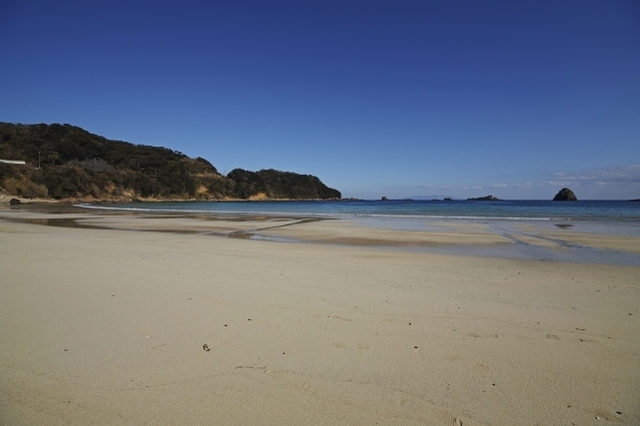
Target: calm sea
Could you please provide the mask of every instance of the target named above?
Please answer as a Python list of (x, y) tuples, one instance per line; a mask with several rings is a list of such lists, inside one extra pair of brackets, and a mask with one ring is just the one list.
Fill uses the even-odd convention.
[(312, 217), (345, 218), (428, 218), (439, 219), (529, 221), (595, 221), (618, 222), (640, 222), (640, 202), (622, 201), (590, 201), (560, 202), (532, 200), (478, 201), (455, 200), (451, 201), (403, 201), (271, 201), (249, 202), (244, 201), (188, 202), (132, 203), (81, 205), (82, 207), (126, 211), (220, 214), (255, 214)]
[[(419, 250), (438, 253), (524, 259), (535, 259), (640, 266), (640, 256), (636, 253), (600, 249), (556, 241), (566, 249), (555, 250), (534, 244), (527, 244), (521, 237), (525, 235), (537, 235), (538, 231), (564, 229), (570, 228), (575, 231), (636, 238), (640, 241), (640, 202), (620, 201), (587, 201), (565, 202), (522, 200), (496, 201), (295, 201), (225, 202), (199, 202), (135, 203), (79, 205), (88, 208), (149, 213), (178, 213), (219, 216), (252, 216), (257, 215), (295, 217), (337, 218), (360, 222), (370, 227), (419, 231), (443, 229), (443, 222), (456, 221), (481, 222), (487, 224), (490, 231), (514, 240), (515, 244), (494, 247), (480, 246), (464, 247), (460, 246), (424, 247)], [(519, 224), (528, 223), (527, 232), (520, 229)]]

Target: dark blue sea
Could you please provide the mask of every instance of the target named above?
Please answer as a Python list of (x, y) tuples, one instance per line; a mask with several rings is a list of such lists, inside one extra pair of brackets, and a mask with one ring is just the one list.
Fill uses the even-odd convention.
[(530, 200), (480, 201), (455, 200), (451, 201), (427, 201), (423, 200), (377, 201), (227, 201), (201, 202), (141, 202), (110, 204), (80, 205), (84, 207), (128, 211), (215, 214), (250, 214), (338, 218), (419, 218), (477, 220), (534, 221), (595, 221), (618, 222), (640, 222), (640, 202), (624, 201), (584, 201), (566, 202)]

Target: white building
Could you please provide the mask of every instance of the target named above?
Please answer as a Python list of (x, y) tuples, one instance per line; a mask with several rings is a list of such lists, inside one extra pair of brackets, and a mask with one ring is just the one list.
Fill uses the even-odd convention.
[(17, 165), (24, 165), (26, 164), (25, 161), (11, 160), (0, 159), (0, 163), (12, 164)]

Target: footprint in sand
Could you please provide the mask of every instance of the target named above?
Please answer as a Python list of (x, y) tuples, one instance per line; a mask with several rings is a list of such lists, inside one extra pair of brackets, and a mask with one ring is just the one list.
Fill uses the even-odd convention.
[(493, 338), (493, 337), (497, 338), (499, 336), (496, 334), (480, 334), (473, 332), (465, 332), (464, 334), (470, 337), (477, 338), (483, 337), (484, 338)]
[(336, 348), (340, 348), (342, 349), (346, 348), (346, 344), (345, 346), (344, 342), (334, 342), (333, 341), (332, 346)]
[(459, 357), (461, 356), (455, 355), (445, 355), (444, 358), (445, 359), (449, 361), (456, 361), (463, 358)]
[(265, 372), (267, 371), (267, 368), (262, 366), (253, 366), (245, 365), (241, 365), (239, 366), (235, 366), (234, 369), (235, 370), (245, 369), (250, 370), (257, 370)]
[(327, 316), (328, 319), (335, 319), (345, 321), (349, 321), (349, 322), (353, 321), (353, 319), (344, 317), (336, 316)]
[(548, 339), (560, 340), (558, 336), (553, 334), (547, 334), (546, 337)]
[(452, 425), (455, 426), (462, 426), (462, 421), (460, 419), (456, 418), (454, 418), (452, 422)]
[(369, 345), (368, 345), (364, 343), (357, 343), (358, 348), (361, 349), (369, 349)]

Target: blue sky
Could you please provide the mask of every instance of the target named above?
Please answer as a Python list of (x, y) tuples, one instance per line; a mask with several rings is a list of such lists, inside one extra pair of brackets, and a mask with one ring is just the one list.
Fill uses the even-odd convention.
[(640, 198), (640, 4), (636, 1), (316, 1), (55, 1), (5, 0), (0, 3), (0, 121), (23, 123), (70, 123), (107, 138), (167, 147), (209, 160), (222, 174), (238, 167), (251, 170), (270, 168), (313, 174), (348, 197), (377, 198), (383, 195), (395, 198), (441, 195), (464, 197), (492, 194), (502, 198), (552, 198), (561, 187), (570, 186), (581, 199)]

